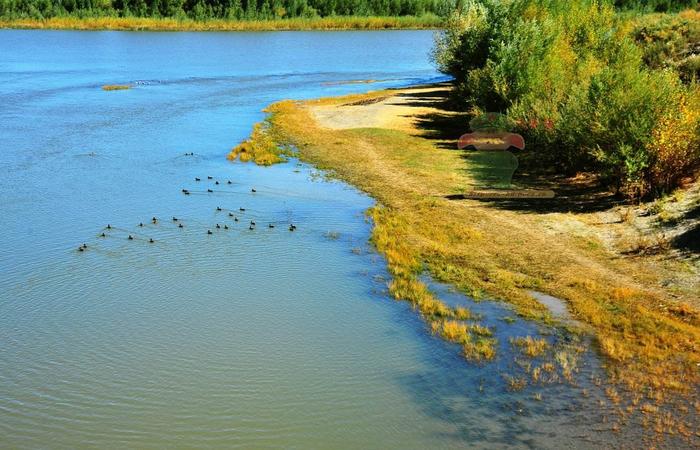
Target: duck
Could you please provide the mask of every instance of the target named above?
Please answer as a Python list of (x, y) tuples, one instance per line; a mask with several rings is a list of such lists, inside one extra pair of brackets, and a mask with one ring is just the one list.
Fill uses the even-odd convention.
[(78, 249), (79, 252), (83, 252), (84, 250), (84, 249), (81, 245)]
[(184, 193), (186, 195), (190, 195), (190, 192), (186, 190)]
[(219, 181), (217, 181), (216, 180), (215, 185), (219, 185)]
[(105, 227), (108, 229), (112, 229), (111, 225), (109, 224)]
[(145, 225), (142, 223), (143, 222), (139, 223), (139, 225), (137, 226), (142, 227)]
[(251, 226), (255, 226), (256, 225), (255, 221), (251, 221), (250, 224)]
[(257, 193), (256, 189), (252, 188), (254, 189), (251, 189), (251, 192), (255, 193), (256, 191)]
[(128, 235), (128, 240), (133, 240), (134, 239), (132, 235)]
[(238, 209), (243, 212), (244, 210), (245, 212), (245, 208), (241, 207)]
[(216, 211), (218, 212), (222, 211), (222, 208), (219, 206), (217, 206)]
[(233, 217), (233, 213), (229, 212), (228, 215), (229, 217)]
[(173, 222), (178, 222), (179, 219), (173, 216), (172, 219)]
[(296, 230), (296, 226), (292, 224), (290, 224), (289, 229), (289, 231), (294, 231)]
[(202, 180), (198, 177), (195, 177), (195, 181), (198, 182)]
[(87, 247), (87, 244), (83, 243), (82, 246), (83, 249), (87, 249), (88, 245)]
[(100, 236), (100, 237), (105, 238), (106, 236), (107, 235), (103, 232)]
[(240, 220), (236, 217), (234, 217), (234, 221), (237, 222)]
[(180, 228), (184, 228), (184, 226), (181, 222), (178, 226)]
[(249, 230), (253, 230), (256, 228), (252, 225), (250, 225), (249, 228)]
[(149, 243), (154, 243), (155, 242), (151, 237), (149, 240)]
[(275, 228), (275, 225), (271, 223), (267, 226), (272, 229), (273, 228)]
[(224, 229), (227, 230), (229, 229), (228, 225), (224, 225)]
[(207, 189), (207, 192), (212, 193), (213, 193), (213, 190), (211, 189)]
[(233, 183), (229, 180), (228, 179), (227, 184), (231, 185)]
[(216, 228), (219, 229), (221, 228), (219, 224), (216, 224)]
[(158, 219), (154, 216), (152, 219), (152, 221), (154, 224), (157, 223)]
[(210, 180), (214, 178), (211, 176), (207, 176), (207, 180), (208, 179)]
[(211, 230), (207, 230), (207, 233), (208, 235), (212, 235), (213, 234)]

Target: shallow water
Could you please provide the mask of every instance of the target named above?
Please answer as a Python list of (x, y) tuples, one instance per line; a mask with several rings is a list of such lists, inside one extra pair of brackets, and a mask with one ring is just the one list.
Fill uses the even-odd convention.
[[(455, 347), (432, 337), (409, 307), (385, 296), (385, 262), (366, 246), (370, 228), (362, 213), (373, 201), (343, 183), (323, 181), (309, 167), (293, 162), (268, 168), (226, 162), (227, 150), (246, 137), (268, 103), (285, 98), (311, 98), (439, 79), (428, 60), (432, 32), (160, 33), (0, 31), (0, 234), (0, 447), (255, 447), (272, 446), (321, 448), (586, 447), (604, 446), (608, 438), (586, 411), (593, 399), (580, 399), (579, 391), (563, 384), (546, 391), (547, 402), (532, 401), (532, 391), (507, 392), (501, 375), (510, 363), (505, 359), (482, 367), (465, 362)], [(498, 321), (512, 312), (485, 301), (472, 306), (506, 336), (539, 332), (535, 324)], [(448, 302), (468, 302), (443, 286), (433, 285)], [(132, 90), (104, 92), (102, 84), (135, 84)], [(587, 358), (582, 374), (599, 370), (594, 358)], [(380, 80), (372, 85), (344, 83), (364, 79)]]

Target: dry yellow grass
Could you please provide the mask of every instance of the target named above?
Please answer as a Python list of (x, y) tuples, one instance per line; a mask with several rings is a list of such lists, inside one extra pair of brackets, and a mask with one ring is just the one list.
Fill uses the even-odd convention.
[(523, 337), (515, 338), (511, 339), (511, 343), (522, 351), (522, 353), (529, 357), (537, 357), (543, 355), (548, 348), (548, 344), (546, 340), (542, 338), (533, 338), (532, 336)]
[(131, 88), (131, 86), (129, 85), (103, 85), (101, 89), (106, 91), (123, 90), (127, 90)]
[(405, 16), (401, 17), (369, 17), (347, 16), (316, 18), (295, 18), (264, 20), (223, 20), (215, 19), (200, 21), (188, 19), (121, 17), (88, 17), (84, 18), (68, 17), (56, 17), (42, 20), (30, 19), (0, 19), (0, 28), (41, 29), (104, 30), (141, 31), (263, 31), (286, 30), (361, 30), (384, 29), (432, 29), (442, 26), (443, 20), (436, 16), (429, 15), (422, 17)]
[[(387, 91), (347, 97), (304, 102), (283, 101), (270, 106), (267, 133), (276, 143), (295, 146), (301, 158), (372, 195), (379, 203), (368, 212), (374, 223), (372, 242), (386, 258), (393, 278), (390, 288), (393, 297), (410, 301), (431, 322), (434, 330), (448, 340), (461, 342), (467, 357), (476, 354), (487, 358), (494, 347), (487, 339), (462, 339), (462, 328), (454, 324), (445, 329), (445, 319), (455, 319), (456, 313), (433, 296), (417, 276), (425, 269), (437, 280), (450, 283), (471, 296), (496, 298), (513, 304), (520, 315), (529, 319), (551, 322), (549, 311), (528, 293), (534, 289), (565, 300), (575, 318), (587, 325), (595, 336), (612, 380), (628, 392), (653, 392), (695, 398), (700, 377), (696, 366), (700, 363), (700, 316), (694, 307), (678, 305), (692, 296), (692, 292), (670, 292), (663, 289), (661, 274), (635, 259), (618, 257), (611, 253), (592, 236), (576, 231), (586, 225), (573, 214), (547, 214), (513, 211), (470, 200), (452, 201), (443, 195), (463, 192), (471, 183), (459, 152), (442, 148), (437, 141), (425, 138), (419, 129), (355, 128), (331, 129), (318, 124), (314, 112), (315, 107), (371, 104), (409, 91)], [(565, 376), (576, 370), (574, 357), (563, 353), (555, 356)]]

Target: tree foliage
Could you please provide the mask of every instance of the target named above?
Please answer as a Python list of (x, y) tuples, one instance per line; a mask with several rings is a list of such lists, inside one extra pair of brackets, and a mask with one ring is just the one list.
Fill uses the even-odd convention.
[(0, 0), (0, 16), (7, 18), (28, 18), (39, 19), (63, 16), (184, 17), (200, 20), (215, 18), (222, 19), (273, 19), (293, 17), (323, 17), (340, 15), (373, 16), (420, 16), (426, 14), (446, 16), (459, 6), (459, 0)]

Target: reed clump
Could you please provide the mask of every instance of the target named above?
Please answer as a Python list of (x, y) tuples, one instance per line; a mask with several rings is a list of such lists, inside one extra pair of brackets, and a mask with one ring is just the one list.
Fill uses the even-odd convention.
[(548, 342), (543, 338), (534, 338), (530, 336), (523, 337), (511, 338), (510, 342), (514, 346), (519, 348), (524, 355), (532, 358), (542, 356), (549, 346)]
[(266, 132), (265, 127), (268, 125), (264, 122), (255, 124), (250, 137), (246, 140), (231, 150), (227, 157), (228, 160), (233, 161), (237, 159), (243, 162), (247, 162), (252, 161), (260, 165), (267, 166), (285, 161), (283, 152), (270, 134)]
[(102, 90), (106, 91), (125, 90), (131, 89), (131, 85), (102, 85)]

